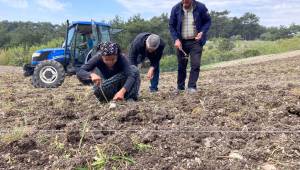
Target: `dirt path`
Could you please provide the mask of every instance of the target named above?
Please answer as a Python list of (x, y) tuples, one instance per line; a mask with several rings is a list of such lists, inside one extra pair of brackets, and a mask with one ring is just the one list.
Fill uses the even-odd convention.
[(148, 90), (149, 82), (142, 74), (142, 84), (139, 102), (118, 102), (116, 108), (110, 110), (107, 104), (97, 102), (91, 91), (91, 87), (81, 85), (75, 77), (68, 77), (63, 85), (56, 89), (41, 89), (33, 88), (30, 83), (30, 78), (24, 78), (21, 73), (10, 72), (15, 68), (0, 69), (0, 84), (0, 169), (74, 169), (78, 168), (133, 169), (240, 169), (300, 169), (300, 60), (299, 51), (274, 56), (276, 60), (260, 60), (259, 64), (255, 58), (244, 66), (245, 62), (237, 62), (242, 64), (229, 65), (203, 71), (198, 85), (199, 91), (192, 95), (184, 93), (175, 96), (176, 73), (162, 73), (160, 83), (160, 92), (155, 94), (149, 94)]
[(22, 68), (21, 67), (9, 66), (1, 66), (0, 64), (0, 74), (13, 73), (13, 72), (22, 73)]
[(241, 65), (254, 64), (271, 61), (281, 59), (283, 59), (295, 57), (300, 57), (300, 50), (296, 50), (298, 51), (287, 52), (285, 53), (275, 54), (265, 55), (253, 57), (242, 59), (235, 60), (231, 61), (224, 62), (216, 64), (213, 65), (212, 68), (217, 68), (228, 67)]

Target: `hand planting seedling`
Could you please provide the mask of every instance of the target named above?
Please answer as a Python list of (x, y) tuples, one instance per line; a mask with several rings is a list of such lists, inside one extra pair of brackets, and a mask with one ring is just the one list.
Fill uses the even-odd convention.
[(110, 102), (109, 105), (109, 109), (113, 109), (117, 107), (117, 104), (114, 102)]

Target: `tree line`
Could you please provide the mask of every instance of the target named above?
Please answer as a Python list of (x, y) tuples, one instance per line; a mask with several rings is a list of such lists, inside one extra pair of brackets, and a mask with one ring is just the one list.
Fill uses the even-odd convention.
[[(218, 38), (246, 40), (253, 40), (257, 39), (268, 40), (276, 40), (284, 38), (288, 38), (300, 32), (300, 25), (292, 24), (288, 27), (287, 26), (273, 27), (266, 27), (259, 24), (260, 18), (256, 15), (252, 13), (246, 13), (240, 17), (229, 17), (230, 12), (226, 10), (221, 12), (211, 11), (210, 14), (212, 18), (212, 25), (209, 34), (209, 39)], [(46, 43), (53, 39), (62, 38), (65, 36), (65, 24), (58, 25), (45, 22), (34, 23), (32, 22), (18, 22), (0, 21), (0, 48), (8, 48), (18, 46), (31, 46)], [(169, 33), (168, 24), (169, 18), (168, 14), (164, 13), (159, 16), (152, 17), (151, 19), (147, 20), (141, 17), (141, 15), (135, 15), (126, 21), (121, 18), (122, 17), (117, 16), (113, 19), (110, 22), (113, 28), (121, 28), (123, 31), (113, 36), (114, 40), (119, 43), (125, 52), (128, 51), (129, 45), (130, 43), (137, 34), (141, 32), (150, 32), (155, 33), (161, 36), (167, 44), (164, 52), (167, 54), (174, 54), (173, 43)]]
[(50, 41), (50, 40), (59, 38), (64, 37), (65, 33), (65, 28), (66, 28), (65, 24), (58, 25), (56, 24), (52, 24), (48, 22), (41, 22), (37, 23), (29, 22), (17, 22), (1, 21), (0, 24), (0, 48), (7, 48), (19, 46), (25, 46), (30, 47), (36, 45), (45, 44)]

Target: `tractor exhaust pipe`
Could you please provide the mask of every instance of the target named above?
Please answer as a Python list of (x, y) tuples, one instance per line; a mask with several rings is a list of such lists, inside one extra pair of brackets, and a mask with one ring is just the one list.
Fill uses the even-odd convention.
[(64, 60), (65, 64), (66, 66), (67, 64), (67, 54), (66, 54), (68, 49), (68, 45), (67, 42), (68, 44), (68, 39), (69, 25), (69, 20), (67, 20), (66, 23), (66, 32), (65, 41), (64, 45), (65, 45), (64, 55), (65, 61)]

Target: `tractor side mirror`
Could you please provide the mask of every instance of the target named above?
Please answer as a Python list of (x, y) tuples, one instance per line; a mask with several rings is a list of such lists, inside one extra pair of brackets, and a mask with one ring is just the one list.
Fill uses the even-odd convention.
[(124, 31), (124, 29), (122, 29), (112, 28), (110, 31), (112, 35), (114, 35), (120, 33)]

